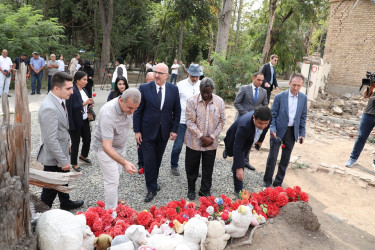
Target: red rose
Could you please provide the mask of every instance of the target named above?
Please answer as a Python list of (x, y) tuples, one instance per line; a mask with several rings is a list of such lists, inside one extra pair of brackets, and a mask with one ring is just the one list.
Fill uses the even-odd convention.
[(140, 168), (138, 172), (140, 173), (138, 174), (144, 174), (144, 168)]

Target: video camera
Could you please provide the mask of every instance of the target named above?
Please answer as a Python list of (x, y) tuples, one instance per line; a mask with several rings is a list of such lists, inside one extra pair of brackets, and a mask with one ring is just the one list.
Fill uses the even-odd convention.
[(366, 78), (363, 78), (362, 80), (362, 84), (360, 90), (361, 90), (363, 86), (369, 86), (373, 83), (375, 83), (375, 74), (373, 74), (369, 71), (367, 71), (366, 74)]

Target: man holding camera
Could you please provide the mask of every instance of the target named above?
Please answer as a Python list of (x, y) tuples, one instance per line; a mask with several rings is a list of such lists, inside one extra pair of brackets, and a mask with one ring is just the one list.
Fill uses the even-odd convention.
[[(373, 94), (375, 86), (375, 83), (371, 83), (371, 84), (363, 93), (364, 97), (369, 99), (368, 103), (362, 116), (360, 123), (358, 135), (349, 159), (346, 163), (345, 166), (349, 168), (355, 164), (361, 153), (367, 140), (367, 139), (375, 125), (375, 97)], [(375, 160), (374, 158), (372, 165), (375, 170)]]
[[(4, 93), (8, 95), (8, 97), (12, 97), (9, 94), (9, 88), (11, 77), (11, 69), (13, 64), (11, 59), (8, 56), (7, 58), (8, 53), (9, 52), (5, 49), (2, 50), (2, 54), (0, 57), (0, 97), (1, 97), (3, 90), (3, 86), (4, 88)], [(5, 83), (5, 88), (4, 86)]]

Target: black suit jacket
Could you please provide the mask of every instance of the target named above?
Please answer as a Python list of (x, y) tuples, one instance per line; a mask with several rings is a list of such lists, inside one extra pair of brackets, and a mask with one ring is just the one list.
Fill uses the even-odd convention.
[[(71, 131), (80, 130), (82, 126), (83, 122), (83, 111), (84, 113), (83, 106), (82, 107), (83, 101), (80, 92), (77, 86), (75, 84), (73, 87), (73, 93), (67, 101), (66, 99), (66, 106), (68, 114), (69, 124), (69, 131)], [(83, 88), (84, 92), (85, 91), (86, 95), (88, 95), (87, 91)]]
[[(254, 111), (251, 111), (242, 116), (234, 122), (228, 130), (226, 136), (224, 140), (225, 144), (225, 148), (227, 152), (228, 156), (233, 156), (233, 165), (232, 169), (244, 168), (245, 162), (246, 152), (250, 152), (249, 151), (251, 147), (254, 142), (255, 130), (255, 126), (253, 120), (253, 115)], [(258, 141), (262, 143), (268, 130), (268, 127), (263, 130), (263, 131)]]
[(260, 71), (260, 72), (264, 74), (264, 80), (261, 86), (262, 87), (264, 88), (268, 91), (272, 91), (273, 89), (273, 87), (278, 87), (276, 76), (276, 70), (274, 69), (273, 79), (273, 83), (272, 84), (269, 88), (265, 87), (265, 83), (269, 83), (270, 85), (271, 75), (271, 68), (270, 63), (267, 63), (263, 65)]
[(162, 110), (161, 111), (156, 90), (156, 85), (155, 81), (151, 81), (151, 82), (140, 85), (139, 89), (142, 96), (140, 105), (133, 115), (133, 124), (134, 132), (141, 132), (142, 136), (142, 139), (155, 139), (161, 127), (162, 136), (163, 140), (168, 140), (171, 132), (177, 133), (178, 126), (180, 121), (181, 111), (179, 92), (177, 86), (166, 82), (165, 98)]

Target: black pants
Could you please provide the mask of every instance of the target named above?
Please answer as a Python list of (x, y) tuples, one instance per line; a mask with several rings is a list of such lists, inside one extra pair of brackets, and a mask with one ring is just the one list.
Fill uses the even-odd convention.
[(88, 93), (88, 97), (91, 98), (92, 98), (92, 93), (93, 83), (88, 82), (86, 86), (84, 87)]
[[(236, 169), (233, 168), (233, 164), (232, 166), (233, 180), (235, 192), (237, 193), (241, 191), (242, 191), (243, 187), (243, 181), (239, 180), (236, 175)], [(249, 162), (249, 155), (251, 147), (250, 146), (249, 150), (242, 149), (242, 153), (245, 159), (245, 163), (248, 162)], [(244, 169), (244, 166), (241, 168)]]
[(80, 138), (82, 137), (82, 143), (83, 143), (81, 151), (81, 155), (85, 158), (87, 157), (90, 149), (91, 138), (91, 134), (90, 127), (88, 119), (84, 120), (82, 126), (80, 130), (70, 131), (71, 143), (71, 164), (73, 165), (77, 165), (77, 161), (80, 142)]
[[(59, 196), (60, 204), (60, 206), (68, 203), (70, 198), (69, 193), (63, 193), (58, 191), (54, 189), (43, 188), (42, 190), (41, 197), (41, 201), (43, 202), (51, 208), (54, 200), (55, 200), (57, 194)], [(53, 166), (46, 166), (46, 164), (44, 167), (44, 171), (51, 172), (68, 172), (70, 171), (65, 171), (60, 168), (61, 167)]]
[(270, 89), (267, 89), (267, 98), (269, 104), (270, 102), (271, 91), (272, 92)]
[(212, 184), (212, 176), (213, 170), (216, 154), (216, 150), (202, 151), (197, 151), (190, 148), (186, 146), (185, 167), (188, 183), (188, 192), (195, 192), (195, 183), (198, 177), (200, 162), (202, 157), (202, 176), (200, 190), (199, 192), (205, 194), (210, 191)]
[(278, 171), (275, 179), (273, 183), (274, 186), (281, 186), (288, 166), (293, 148), (295, 144), (294, 127), (288, 127), (288, 128), (281, 142), (280, 140), (276, 140), (272, 138), (270, 140), (270, 149), (269, 154), (267, 159), (266, 170), (264, 177), (264, 185), (268, 187), (272, 184), (272, 179), (274, 172), (281, 143), (285, 144), (285, 148), (282, 148), (282, 153), (280, 162), (278, 167)]
[(144, 171), (146, 183), (147, 188), (148, 192), (154, 192), (157, 188), (157, 182), (162, 159), (168, 140), (163, 140), (161, 129), (159, 129), (158, 134), (155, 139), (151, 140), (152, 139), (143, 138), (142, 144), (141, 146), (143, 155), (144, 165)]

